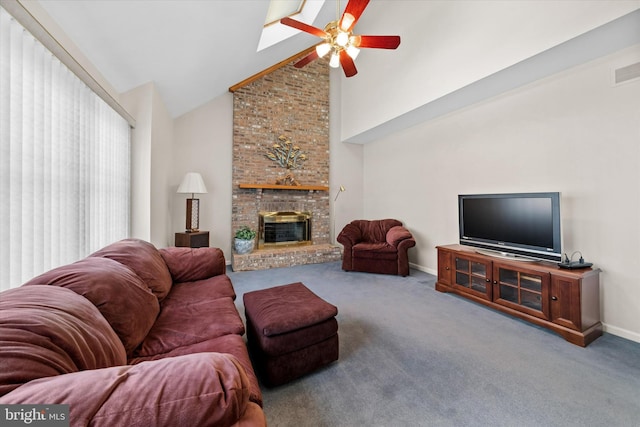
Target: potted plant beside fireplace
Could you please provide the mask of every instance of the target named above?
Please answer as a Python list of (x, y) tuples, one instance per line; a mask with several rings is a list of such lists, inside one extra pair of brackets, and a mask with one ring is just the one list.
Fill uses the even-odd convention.
[(234, 245), (235, 250), (237, 254), (246, 254), (251, 252), (255, 246), (256, 231), (245, 225), (241, 227), (237, 230), (235, 234)]

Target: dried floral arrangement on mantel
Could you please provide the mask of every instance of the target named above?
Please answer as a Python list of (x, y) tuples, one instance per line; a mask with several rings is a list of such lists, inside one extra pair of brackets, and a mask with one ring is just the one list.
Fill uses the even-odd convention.
[(276, 185), (286, 185), (299, 186), (300, 184), (296, 179), (291, 170), (293, 170), (302, 168), (303, 164), (307, 159), (307, 156), (301, 151), (299, 146), (293, 144), (290, 139), (281, 134), (278, 138), (280, 142), (275, 144), (270, 148), (265, 156), (287, 170), (287, 172), (283, 178), (276, 179)]

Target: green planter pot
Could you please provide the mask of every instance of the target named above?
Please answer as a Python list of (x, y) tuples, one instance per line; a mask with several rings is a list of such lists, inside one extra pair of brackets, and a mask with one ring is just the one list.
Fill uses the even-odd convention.
[(254, 247), (255, 243), (255, 239), (249, 240), (247, 240), (235, 238), (234, 241), (234, 247), (237, 254), (244, 254), (251, 253)]

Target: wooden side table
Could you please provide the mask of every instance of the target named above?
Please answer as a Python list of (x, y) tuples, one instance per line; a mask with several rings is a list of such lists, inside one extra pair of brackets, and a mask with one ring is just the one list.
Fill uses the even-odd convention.
[(175, 233), (175, 247), (189, 247), (193, 248), (204, 247), (209, 247), (209, 231), (199, 231), (195, 232), (181, 232)]

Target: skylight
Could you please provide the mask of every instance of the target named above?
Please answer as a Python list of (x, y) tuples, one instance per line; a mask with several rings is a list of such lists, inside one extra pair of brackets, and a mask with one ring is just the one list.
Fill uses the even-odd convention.
[(258, 46), (257, 51), (263, 50), (299, 33), (300, 31), (290, 27), (280, 24), (279, 20), (284, 17), (294, 15), (296, 20), (312, 25), (319, 13), (325, 1), (326, 0), (271, 0), (267, 14), (265, 18), (265, 23)]
[(265, 26), (275, 23), (285, 17), (289, 17), (302, 11), (305, 1), (306, 0), (271, 0), (265, 21)]

